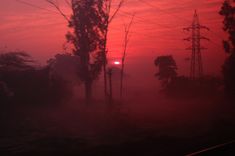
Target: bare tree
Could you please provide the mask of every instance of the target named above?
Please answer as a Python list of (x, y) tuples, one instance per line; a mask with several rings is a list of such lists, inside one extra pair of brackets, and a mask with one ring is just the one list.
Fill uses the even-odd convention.
[[(55, 8), (56, 8), (56, 9), (65, 19), (65, 20), (69, 22), (70, 20), (67, 16), (67, 14), (66, 16), (62, 10), (61, 10), (57, 1), (51, 0), (45, 0), (50, 4)], [(68, 4), (71, 4), (66, 0), (65, 2)]]
[(121, 72), (121, 76), (120, 91), (120, 96), (122, 99), (123, 91), (123, 78), (124, 72), (125, 62), (127, 49), (130, 38), (130, 30), (134, 20), (134, 16), (136, 15), (133, 15), (131, 20), (129, 24), (128, 25), (124, 25), (125, 33), (124, 37), (123, 52), (122, 61), (121, 65), (122, 63)]
[(108, 96), (107, 87), (107, 51), (108, 53), (107, 48), (107, 39), (109, 30), (109, 26), (110, 24), (113, 20), (122, 6), (125, 0), (120, 0), (118, 6), (114, 12), (115, 13), (111, 14), (111, 10), (112, 0), (105, 0), (105, 14), (107, 15), (105, 21), (104, 26), (105, 24), (105, 38), (103, 46), (103, 61), (104, 59), (103, 66), (104, 82), (104, 92), (106, 100), (107, 100)]

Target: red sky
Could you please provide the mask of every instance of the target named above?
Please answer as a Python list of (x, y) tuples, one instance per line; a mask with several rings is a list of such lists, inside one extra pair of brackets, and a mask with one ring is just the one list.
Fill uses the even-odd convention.
[[(207, 74), (218, 74), (220, 71), (220, 67), (224, 60), (225, 56), (221, 42), (225, 35), (222, 29), (222, 17), (218, 14), (223, 0), (135, 0), (126, 0), (125, 4), (111, 25), (109, 36), (109, 58), (117, 58), (121, 56), (124, 31), (123, 23), (128, 23), (131, 18), (130, 15), (135, 13), (135, 20), (131, 30), (132, 34), (127, 53), (127, 71), (137, 74), (153, 76), (156, 71), (152, 61), (158, 56), (163, 55), (172, 54), (175, 58), (179, 67), (179, 72), (186, 75), (189, 71), (189, 63), (184, 59), (190, 56), (190, 51), (184, 50), (191, 44), (181, 40), (191, 35), (182, 30), (182, 28), (190, 26), (194, 11), (197, 8), (201, 23), (211, 29), (211, 32), (204, 31), (201, 33), (211, 39), (211, 41), (203, 41), (203, 46), (209, 48), (203, 54), (204, 68)], [(8, 47), (8, 49), (19, 49), (27, 51), (29, 53), (42, 64), (48, 59), (54, 56), (54, 54), (63, 52), (62, 46), (65, 41), (65, 35), (68, 30), (65, 20), (54, 11), (57, 11), (43, 0), (24, 0), (27, 2), (45, 9), (45, 10), (25, 5), (14, 0), (0, 0), (0, 48)], [(69, 15), (69, 10), (63, 0), (58, 0), (63, 10)], [(118, 0), (114, 0), (114, 7), (116, 6)]]

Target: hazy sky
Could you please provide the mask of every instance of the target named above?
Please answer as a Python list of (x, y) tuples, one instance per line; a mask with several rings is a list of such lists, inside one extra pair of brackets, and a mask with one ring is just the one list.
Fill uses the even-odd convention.
[[(225, 36), (222, 29), (222, 17), (218, 14), (223, 0), (134, 0), (126, 0), (125, 4), (111, 25), (109, 36), (109, 58), (118, 58), (121, 56), (124, 31), (123, 23), (128, 23), (131, 18), (131, 14), (135, 13), (135, 20), (131, 30), (132, 32), (130, 43), (128, 47), (127, 62), (127, 70), (138, 73), (140, 69), (143, 74), (147, 73), (152, 76), (155, 72), (155, 68), (152, 61), (159, 55), (163, 55), (172, 54), (176, 59), (180, 73), (189, 73), (189, 63), (184, 59), (190, 56), (190, 51), (184, 50), (189, 47), (191, 44), (182, 40), (187, 37), (191, 34), (186, 32), (181, 29), (191, 24), (194, 10), (197, 9), (200, 19), (201, 24), (209, 27), (211, 31), (204, 31), (201, 33), (212, 41), (203, 41), (202, 46), (209, 48), (203, 52), (203, 58), (205, 71), (212, 74), (220, 72), (220, 67), (223, 62), (225, 56), (221, 42)], [(0, 48), (8, 47), (8, 49), (19, 49), (27, 51), (36, 59), (40, 62), (44, 62), (55, 54), (63, 52), (62, 46), (66, 41), (64, 36), (68, 30), (65, 20), (54, 11), (57, 11), (43, 0), (23, 0), (38, 7), (38, 8), (17, 2), (17, 0), (0, 0)], [(62, 0), (58, 0), (65, 13), (69, 15), (69, 8)], [(118, 0), (114, 0), (114, 9), (117, 4)], [(132, 70), (137, 66), (138, 70)]]

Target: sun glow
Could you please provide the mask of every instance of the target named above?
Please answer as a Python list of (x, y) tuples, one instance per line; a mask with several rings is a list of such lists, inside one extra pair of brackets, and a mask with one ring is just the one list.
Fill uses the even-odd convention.
[(116, 65), (120, 65), (121, 63), (118, 61), (114, 61), (115, 66)]

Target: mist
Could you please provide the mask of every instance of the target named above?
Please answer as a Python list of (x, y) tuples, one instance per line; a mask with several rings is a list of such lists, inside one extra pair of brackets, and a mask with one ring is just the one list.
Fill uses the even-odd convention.
[(46, 156), (73, 156), (77, 155), (86, 156), (152, 156), (159, 155), (163, 156), (178, 155), (234, 155), (235, 125), (235, 97), (235, 64), (234, 19), (233, 14), (234, 2), (218, 0), (212, 2), (200, 0), (196, 2), (181, 0), (177, 2), (171, 0), (163, 1), (129, 0), (118, 0), (110, 2), (103, 0), (79, 0), (64, 1), (60, 0), (30, 1), (18, 0), (0, 2), (0, 9), (4, 12), (0, 16), (0, 121), (0, 155), (13, 156), (23, 155)]

